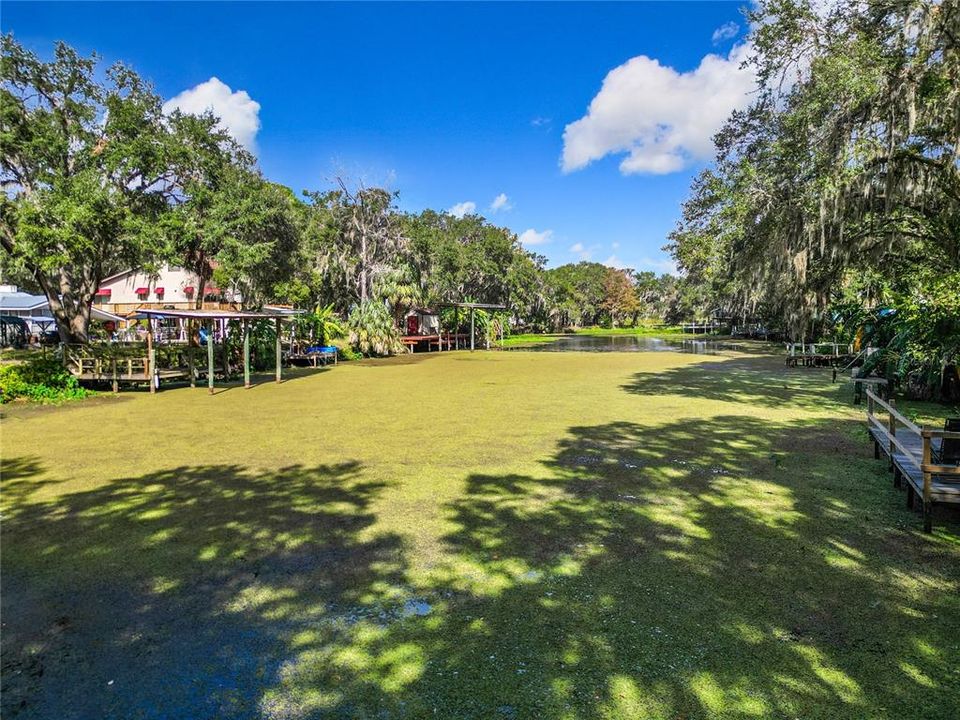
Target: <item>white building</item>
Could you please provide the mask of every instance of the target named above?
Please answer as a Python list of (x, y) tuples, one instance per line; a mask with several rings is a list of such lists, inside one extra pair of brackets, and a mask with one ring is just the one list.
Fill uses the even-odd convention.
[[(165, 265), (154, 274), (130, 270), (107, 277), (100, 284), (94, 300), (94, 307), (120, 315), (125, 315), (140, 308), (163, 309), (191, 309), (197, 307), (197, 294), (200, 290), (200, 280), (197, 275), (183, 268)], [(232, 293), (208, 284), (204, 289), (204, 300), (216, 303), (239, 301), (239, 297)]]

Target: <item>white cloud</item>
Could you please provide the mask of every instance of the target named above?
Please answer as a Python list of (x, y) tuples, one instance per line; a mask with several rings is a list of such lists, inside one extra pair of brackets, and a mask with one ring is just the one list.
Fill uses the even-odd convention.
[(512, 205), (509, 201), (508, 196), (504, 193), (500, 193), (495, 197), (490, 206), (490, 210), (495, 213), (501, 210), (506, 211), (512, 209)]
[(539, 116), (532, 119), (530, 124), (534, 127), (550, 126), (552, 122), (552, 118)]
[(455, 204), (445, 212), (457, 218), (461, 218), (469, 214), (473, 214), (476, 209), (476, 203), (472, 201), (466, 201)]
[(736, 45), (725, 58), (715, 54), (707, 54), (696, 69), (681, 73), (646, 56), (636, 56), (608, 73), (599, 92), (593, 99), (585, 116), (565, 127), (561, 165), (565, 172), (576, 171), (609, 154), (627, 153), (619, 167), (623, 174), (641, 173), (664, 174), (680, 170), (692, 162), (710, 159), (714, 153), (712, 138), (733, 110), (746, 107), (755, 84), (755, 77), (752, 69), (739, 67), (749, 52), (748, 45)]
[(623, 269), (627, 266), (615, 255), (610, 255), (602, 264), (615, 269)]
[(739, 34), (740, 28), (738, 24), (732, 21), (730, 21), (717, 28), (712, 35), (712, 43), (717, 44), (725, 40), (731, 39), (735, 37)]
[(234, 91), (227, 85), (214, 76), (190, 89), (184, 91), (164, 103), (163, 111), (168, 114), (178, 109), (185, 113), (199, 115), (209, 110), (220, 119), (221, 126), (242, 145), (250, 151), (254, 151), (256, 136), (261, 126), (259, 118), (260, 104), (253, 100), (245, 90)]
[(592, 259), (594, 252), (598, 247), (596, 244), (588, 247), (579, 242), (577, 242), (569, 248), (569, 252), (577, 255), (579, 260), (584, 261), (588, 261)]
[(656, 272), (660, 274), (667, 274), (678, 275), (678, 269), (674, 260), (667, 258), (654, 258), (644, 257), (638, 263), (638, 270), (648, 270)]
[(620, 243), (618, 242), (613, 242), (611, 246), (614, 250), (618, 249), (620, 247)]
[(539, 232), (532, 228), (522, 232), (519, 236), (520, 243), (525, 247), (535, 246), (545, 244), (551, 241), (553, 234), (553, 230), (544, 230)]

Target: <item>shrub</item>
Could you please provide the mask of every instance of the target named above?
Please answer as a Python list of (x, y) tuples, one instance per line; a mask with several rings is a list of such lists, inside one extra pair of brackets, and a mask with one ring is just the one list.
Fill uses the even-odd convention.
[(24, 398), (36, 402), (57, 402), (85, 397), (91, 393), (79, 385), (77, 380), (56, 358), (36, 357), (19, 364), (8, 364), (0, 366), (0, 402), (6, 403), (18, 398)]
[(350, 342), (362, 355), (384, 356), (403, 352), (404, 348), (399, 338), (399, 332), (392, 316), (385, 304), (375, 301), (367, 301), (357, 306), (351, 311), (347, 323), (350, 334)]
[(337, 346), (338, 356), (339, 360), (349, 361), (362, 359), (363, 355), (352, 348), (345, 345), (343, 346)]

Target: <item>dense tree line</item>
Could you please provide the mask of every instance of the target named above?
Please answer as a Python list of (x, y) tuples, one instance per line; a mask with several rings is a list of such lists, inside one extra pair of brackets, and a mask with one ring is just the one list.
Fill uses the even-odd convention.
[(883, 349), (870, 360), (918, 389), (951, 392), (960, 340), (960, 7), (956, 0), (843, 1), (826, 5), (808, 0), (766, 0), (751, 11), (752, 62), (759, 84), (750, 108), (734, 114), (717, 137), (718, 163), (698, 176), (670, 246), (700, 313), (758, 316), (781, 327), (796, 340), (832, 336), (845, 340), (872, 341)]
[(394, 193), (339, 180), (335, 188), (297, 194), (262, 177), (253, 157), (225, 132), (214, 115), (163, 114), (161, 99), (133, 70), (119, 64), (98, 75), (97, 57), (82, 57), (65, 44), (57, 44), (52, 61), (45, 62), (7, 36), (2, 39), (0, 118), (3, 194), (0, 198), (0, 239), (3, 273), (45, 293), (64, 342), (83, 342), (88, 336), (91, 303), (103, 277), (128, 268), (153, 269), (165, 261), (188, 268), (201, 278), (195, 301), (202, 304), (206, 286), (236, 289), (250, 307), (277, 301), (339, 314), (365, 351), (381, 353), (397, 349), (397, 328), (409, 307), (452, 301), (506, 304), (512, 327), (548, 330), (603, 323), (622, 324), (670, 314), (675, 281), (585, 262), (547, 270), (544, 257), (524, 250), (515, 234), (476, 215), (461, 217), (429, 210), (414, 214), (398, 211)]

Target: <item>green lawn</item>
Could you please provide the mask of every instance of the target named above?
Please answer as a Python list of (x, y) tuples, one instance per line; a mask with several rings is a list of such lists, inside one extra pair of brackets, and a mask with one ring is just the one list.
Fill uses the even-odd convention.
[(27, 718), (826, 718), (955, 719), (960, 691), (960, 512), (938, 512), (934, 535), (924, 535), (882, 462), (875, 461), (848, 384), (830, 384), (828, 371), (783, 368), (782, 359), (751, 354), (709, 357), (668, 353), (460, 353), (350, 363), (251, 388), (124, 393), (60, 407), (9, 407), (2, 422), (3, 716)]

